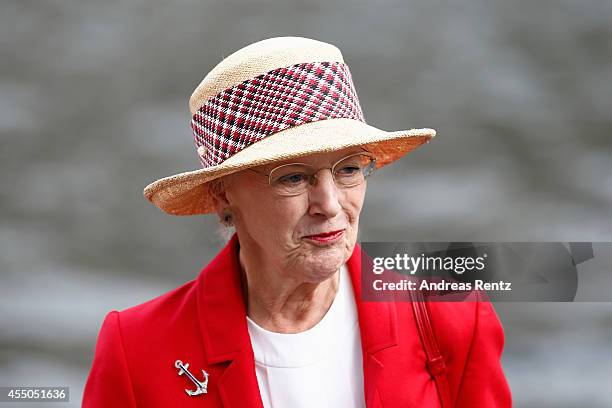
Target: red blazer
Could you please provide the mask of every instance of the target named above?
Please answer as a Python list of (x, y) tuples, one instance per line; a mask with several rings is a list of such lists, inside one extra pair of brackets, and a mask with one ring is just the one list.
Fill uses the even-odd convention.
[[(99, 334), (93, 364), (84, 390), (83, 407), (230, 407), (234, 408), (263, 407), (259, 392), (240, 281), (240, 272), (237, 254), (237, 237), (235, 233), (231, 240), (194, 280), (159, 297), (120, 312), (112, 310), (105, 318)], [(434, 382), (425, 368), (426, 357), (420, 341), (410, 303), (406, 302), (362, 302), (360, 295), (360, 248), (357, 244), (347, 264), (355, 293), (363, 351), (364, 395), (367, 407), (440, 407)], [(511, 407), (511, 395), (499, 361), (505, 338), (500, 322), (490, 302), (434, 302), (429, 304), (430, 314), (441, 351), (446, 361), (451, 394), (458, 408)], [(202, 368), (209, 374), (208, 393), (190, 397), (184, 390), (197, 388), (186, 376), (179, 376), (175, 363), (176, 359), (189, 364), (189, 371), (203, 381)]]

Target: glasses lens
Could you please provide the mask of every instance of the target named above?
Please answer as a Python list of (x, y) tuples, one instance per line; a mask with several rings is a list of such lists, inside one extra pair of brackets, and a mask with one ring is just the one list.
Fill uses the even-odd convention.
[(270, 174), (270, 184), (277, 193), (281, 195), (295, 195), (300, 194), (307, 190), (312, 169), (308, 168), (307, 166), (295, 164), (291, 164), (275, 168)]
[[(287, 196), (299, 195), (307, 191), (311, 180), (316, 171), (313, 167), (303, 164), (294, 163), (280, 166), (273, 169), (269, 175), (270, 184), (277, 194)], [(356, 154), (347, 157), (335, 164), (333, 170), (333, 175), (335, 182), (338, 187), (351, 187), (363, 183), (365, 179), (374, 172), (376, 165), (376, 160), (372, 157), (366, 154)]]
[(375, 167), (375, 160), (370, 156), (363, 154), (358, 154), (356, 155), (350, 156), (337, 163), (334, 168), (334, 177), (338, 186), (348, 187), (355, 186), (364, 182), (365, 178), (372, 174)]

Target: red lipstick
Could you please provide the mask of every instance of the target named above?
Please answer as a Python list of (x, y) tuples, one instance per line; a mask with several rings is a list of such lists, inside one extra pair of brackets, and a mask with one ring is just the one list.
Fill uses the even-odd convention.
[(340, 230), (337, 230), (309, 236), (305, 236), (305, 238), (320, 244), (327, 244), (332, 243), (338, 241), (342, 237), (344, 233), (344, 229)]

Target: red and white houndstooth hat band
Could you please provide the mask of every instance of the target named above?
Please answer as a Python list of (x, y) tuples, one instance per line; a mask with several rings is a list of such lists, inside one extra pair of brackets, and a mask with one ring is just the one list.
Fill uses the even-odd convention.
[(196, 149), (202, 168), (160, 179), (148, 185), (144, 190), (144, 196), (165, 212), (175, 215), (190, 215), (211, 213), (215, 210), (206, 185), (212, 180), (254, 166), (319, 152), (328, 152), (352, 146), (362, 146), (376, 155), (378, 168), (390, 163), (436, 136), (434, 129), (416, 129), (388, 132), (366, 124), (349, 70), (338, 48), (328, 43), (301, 37), (276, 37), (253, 43), (231, 54), (210, 71), (190, 97), (191, 123)]

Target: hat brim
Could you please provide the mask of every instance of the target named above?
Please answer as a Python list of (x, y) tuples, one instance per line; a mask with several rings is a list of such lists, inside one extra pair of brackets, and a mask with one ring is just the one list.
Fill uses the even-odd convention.
[(310, 122), (272, 134), (240, 151), (216, 166), (181, 173), (160, 179), (146, 186), (143, 192), (145, 197), (163, 211), (172, 215), (194, 215), (215, 212), (212, 198), (208, 193), (207, 183), (217, 178), (255, 166), (320, 152), (328, 152), (354, 146), (362, 146), (375, 155), (377, 159), (377, 168), (385, 166), (425, 143), (435, 136), (435, 130), (426, 128), (388, 132), (356, 120), (340, 118)]

